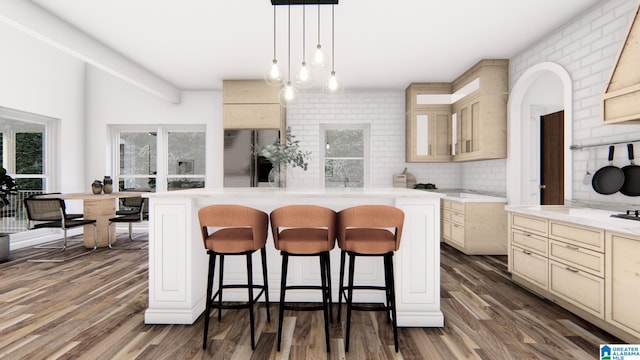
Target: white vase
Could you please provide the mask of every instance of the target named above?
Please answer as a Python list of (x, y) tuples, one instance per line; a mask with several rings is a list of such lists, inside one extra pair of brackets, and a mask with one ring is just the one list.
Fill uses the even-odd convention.
[(274, 187), (282, 188), (286, 188), (286, 165), (282, 164), (278, 164), (273, 166), (268, 175), (268, 180), (270, 185)]

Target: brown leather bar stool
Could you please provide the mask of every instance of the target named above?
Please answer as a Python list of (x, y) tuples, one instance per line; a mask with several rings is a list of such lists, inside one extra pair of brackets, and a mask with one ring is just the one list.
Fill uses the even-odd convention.
[[(281, 252), (282, 258), (282, 264), (280, 298), (277, 351), (280, 351), (281, 345), (283, 317), (285, 309), (302, 310), (323, 310), (324, 314), (326, 349), (330, 352), (329, 333), (329, 323), (332, 316), (331, 303), (330, 260), (329, 253), (335, 246), (335, 234), (336, 214), (333, 210), (323, 207), (312, 205), (289, 205), (277, 209), (270, 213), (272, 231), (275, 248)], [(321, 286), (308, 285), (287, 285), (288, 260), (290, 256), (318, 256), (320, 263)], [(285, 304), (285, 294), (287, 290), (299, 290), (302, 289), (316, 289), (322, 291), (322, 306), (294, 306)]]
[[(393, 253), (399, 249), (404, 220), (404, 214), (402, 210), (391, 206), (381, 205), (363, 205), (345, 209), (337, 213), (337, 232), (338, 244), (341, 250), (340, 279), (338, 311), (338, 320), (340, 320), (342, 296), (344, 295), (347, 305), (347, 317), (345, 343), (345, 351), (349, 350), (351, 310), (386, 311), (388, 321), (392, 321), (395, 351), (398, 352), (395, 288), (393, 266)], [(354, 285), (354, 276), (355, 260), (357, 256), (379, 256), (384, 258), (385, 286), (359, 285)], [(385, 307), (376, 307), (361, 305), (353, 305), (353, 290), (385, 290), (386, 302)], [(345, 259), (345, 254), (349, 255), (348, 285), (343, 287)], [(343, 294), (346, 289), (347, 294)]]
[[(206, 349), (211, 308), (217, 297), (218, 320), (221, 320), (221, 309), (249, 307), (251, 339), (251, 347), (255, 350), (254, 317), (254, 304), (264, 292), (266, 307), (267, 320), (270, 321), (266, 255), (265, 247), (268, 230), (268, 215), (260, 210), (238, 205), (209, 205), (199, 210), (198, 215), (205, 248), (209, 256), (209, 261), (207, 285), (207, 297), (204, 328), (203, 349)], [(247, 284), (223, 284), (224, 266), (224, 255), (242, 255), (246, 256), (247, 272)], [(248, 288), (248, 302), (234, 305), (222, 305), (223, 288)], [(260, 250), (262, 261), (263, 285), (253, 284), (252, 267), (252, 255), (256, 250)], [(220, 256), (218, 291), (212, 296), (216, 256)], [(259, 293), (254, 298), (254, 289), (260, 289)]]

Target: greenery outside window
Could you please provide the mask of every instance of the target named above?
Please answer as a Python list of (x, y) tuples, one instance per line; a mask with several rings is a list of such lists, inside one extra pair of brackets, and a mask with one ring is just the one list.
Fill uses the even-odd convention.
[(369, 124), (355, 125), (343, 125), (327, 124), (321, 126), (321, 143), (323, 144), (321, 153), (323, 156), (322, 162), (324, 165), (323, 179), (325, 187), (364, 187), (368, 185)]

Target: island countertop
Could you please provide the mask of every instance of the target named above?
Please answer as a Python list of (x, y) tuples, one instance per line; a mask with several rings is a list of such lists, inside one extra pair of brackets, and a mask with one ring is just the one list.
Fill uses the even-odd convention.
[[(339, 211), (348, 207), (367, 204), (380, 204), (398, 207), (405, 212), (405, 220), (400, 249), (394, 256), (398, 326), (427, 327), (440, 327), (444, 325), (444, 317), (440, 309), (440, 199), (444, 195), (403, 188), (257, 188), (204, 188), (145, 194), (149, 199), (149, 305), (145, 314), (145, 323), (162, 324), (192, 324), (204, 310), (206, 294), (207, 255), (202, 243), (197, 214), (200, 208), (213, 204), (235, 204), (253, 207), (268, 213), (279, 207), (292, 204), (311, 204), (323, 206)], [(270, 232), (266, 248), (270, 298), (277, 299), (279, 295), (281, 254), (274, 248)], [(292, 283), (305, 284), (319, 282), (316, 266), (308, 266), (306, 258), (292, 258), (289, 266), (297, 270), (290, 273)], [(356, 277), (372, 284), (384, 284), (383, 265), (366, 258), (359, 269), (356, 265)], [(225, 281), (240, 283), (246, 279), (245, 261), (232, 256), (225, 260)], [(337, 299), (340, 250), (337, 246), (330, 252), (333, 298)], [(286, 295), (289, 302), (315, 302), (320, 300), (318, 292), (301, 291)], [(385, 302), (384, 294), (379, 292), (365, 292), (354, 301)], [(246, 291), (225, 291), (225, 301), (246, 301)], [(262, 279), (261, 269), (255, 267), (254, 278)]]

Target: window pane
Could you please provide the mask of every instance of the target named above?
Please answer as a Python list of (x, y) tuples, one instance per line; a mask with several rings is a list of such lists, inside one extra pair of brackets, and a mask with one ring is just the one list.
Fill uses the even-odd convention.
[(185, 189), (194, 188), (204, 188), (204, 179), (200, 178), (168, 178), (168, 184), (167, 189), (168, 191)]
[(30, 133), (16, 133), (15, 143), (16, 151), (16, 174), (43, 174), (43, 161), (44, 157), (43, 144), (43, 133)]
[(168, 132), (168, 175), (205, 175), (205, 132)]
[(129, 133), (120, 133), (120, 175), (151, 175), (156, 174), (156, 157), (157, 153), (156, 132), (133, 132)]
[(155, 192), (156, 184), (156, 177), (143, 177), (136, 178), (122, 177), (122, 175), (119, 179), (118, 190), (121, 191), (131, 190), (132, 191), (146, 191)]
[(364, 159), (349, 160), (327, 159), (325, 161), (325, 187), (364, 187)]
[(326, 146), (325, 158), (336, 157), (364, 157), (364, 129), (327, 129), (325, 134)]

